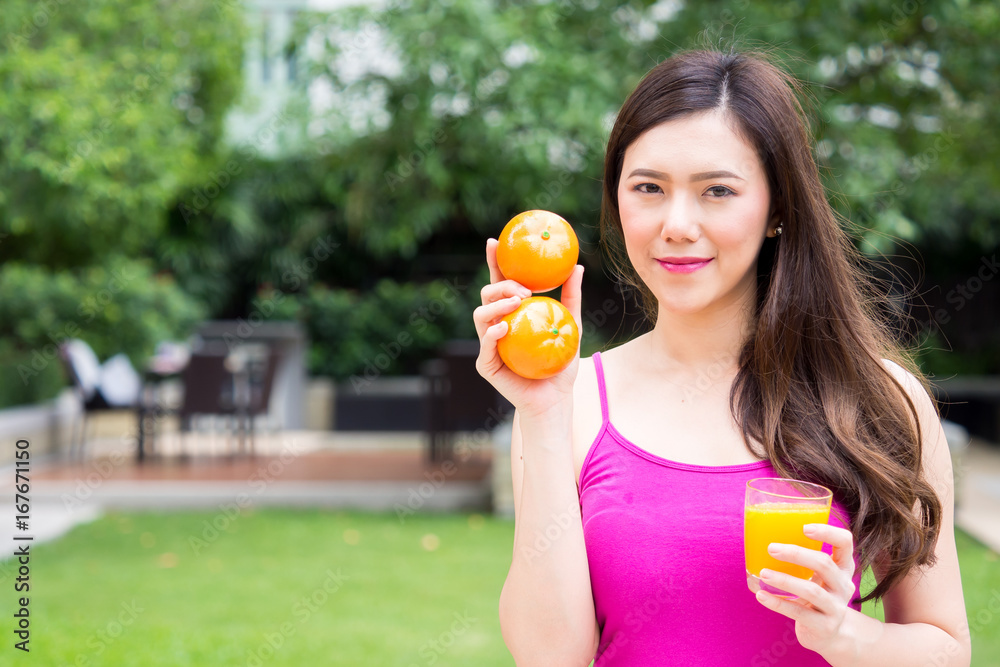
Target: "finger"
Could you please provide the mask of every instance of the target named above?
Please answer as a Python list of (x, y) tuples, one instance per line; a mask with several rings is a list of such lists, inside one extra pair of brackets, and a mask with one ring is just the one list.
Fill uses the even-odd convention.
[(762, 590), (756, 593), (756, 598), (759, 603), (772, 610), (796, 621), (817, 626), (822, 619), (822, 612), (811, 608), (799, 600), (787, 600)]
[(826, 613), (833, 613), (837, 606), (837, 600), (825, 588), (815, 581), (804, 579), (785, 573), (765, 568), (761, 570), (760, 577), (762, 582), (798, 597), (801, 603), (809, 603), (819, 611)]
[(833, 559), (839, 568), (853, 576), (856, 566), (854, 558), (854, 547), (853, 534), (847, 529), (827, 524), (805, 524), (804, 529), (804, 534), (811, 539), (819, 540), (829, 544), (833, 547)]
[(528, 288), (512, 280), (504, 280), (500, 282), (486, 285), (481, 289), (481, 297), (483, 305), (487, 305), (493, 302), (513, 296), (518, 296), (522, 298), (530, 297), (532, 293)]
[(497, 341), (507, 333), (508, 327), (507, 321), (501, 321), (487, 328), (481, 340), (480, 354), (476, 361), (476, 369), (483, 377), (489, 380), (505, 366), (497, 350)]
[(802, 579), (783, 572), (778, 572), (765, 568), (761, 571), (760, 580), (769, 586), (773, 586), (793, 595), (799, 596), (797, 602), (801, 605), (811, 604), (816, 610), (826, 614), (835, 614), (839, 602), (831, 593), (818, 583), (809, 579)]
[(837, 569), (835, 574), (832, 578), (828, 578), (819, 571), (815, 571), (811, 580), (822, 587), (832, 595), (835, 599), (840, 601), (848, 606), (859, 592), (852, 579), (848, 577), (844, 571)]
[(799, 565), (819, 573), (824, 580), (834, 585), (845, 575), (845, 571), (838, 567), (830, 555), (824, 552), (796, 545), (789, 544), (771, 543), (768, 548), (768, 554), (778, 560)]
[(497, 239), (489, 238), (487, 242), (486, 250), (487, 260), (490, 272), (490, 277), (491, 283), (497, 283), (505, 279), (499, 268), (496, 255), (499, 243)]
[(563, 285), (560, 293), (561, 302), (570, 312), (582, 332), (582, 319), (581, 315), (582, 301), (582, 279), (584, 271), (584, 267), (578, 264)]
[(473, 316), (479, 338), (482, 339), (488, 328), (496, 323), (501, 318), (517, 309), (522, 300), (520, 296), (514, 295), (476, 308), (473, 313)]

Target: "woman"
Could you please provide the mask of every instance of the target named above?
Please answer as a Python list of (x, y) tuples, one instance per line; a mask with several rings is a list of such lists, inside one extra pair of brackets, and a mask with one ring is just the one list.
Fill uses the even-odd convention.
[[(495, 342), (507, 332), (501, 319), (530, 293), (498, 272), (495, 239), (486, 244), (491, 277), (474, 316), (481, 343), (478, 371), (515, 405), (512, 458), (516, 522), (513, 559), (499, 602), (504, 639), (519, 665), (642, 665), (969, 665), (971, 650), (954, 537), (952, 469), (939, 418), (924, 385), (872, 315), (864, 276), (853, 266), (853, 249), (825, 198), (793, 80), (759, 55), (694, 51), (673, 56), (650, 71), (622, 107), (608, 141), (600, 234), (623, 283), (638, 288), (652, 328), (647, 334), (570, 366), (551, 379), (531, 381), (515, 376), (499, 359)], [(814, 525), (806, 534), (827, 544), (822, 553), (788, 545), (772, 545), (774, 557), (815, 570), (813, 581), (765, 571), (765, 582), (800, 596), (792, 601), (747, 590), (743, 558), (742, 509), (746, 480), (757, 477), (790, 477), (816, 482), (835, 491), (830, 525)], [(878, 586), (864, 598), (883, 600), (886, 624), (860, 613), (860, 576), (871, 564)], [(562, 287), (562, 300), (580, 323), (582, 265)]]

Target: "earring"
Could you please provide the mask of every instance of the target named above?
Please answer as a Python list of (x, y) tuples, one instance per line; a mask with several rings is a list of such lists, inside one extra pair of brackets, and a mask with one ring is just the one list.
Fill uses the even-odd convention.
[(774, 231), (775, 237), (782, 235), (783, 227), (780, 223), (775, 229)]

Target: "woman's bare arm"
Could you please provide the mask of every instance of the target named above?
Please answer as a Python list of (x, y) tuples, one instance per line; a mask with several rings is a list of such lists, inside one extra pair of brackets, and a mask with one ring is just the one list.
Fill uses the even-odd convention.
[(500, 597), (500, 620), (504, 640), (519, 666), (540, 665), (589, 665), (595, 654), (599, 638), (583, 534), (572, 449), (572, 408), (570, 404), (565, 410), (551, 410), (543, 415), (523, 418), (515, 411), (512, 435), (511, 456), (515, 511), (515, 533), (512, 563)]
[[(937, 561), (933, 567), (913, 570), (889, 591), (884, 600), (885, 624), (855, 611), (851, 615), (853, 641), (841, 658), (826, 657), (832, 664), (865, 666), (902, 665), (945, 667), (967, 667), (971, 661), (971, 642), (954, 533), (954, 482), (949, 448), (938, 416), (927, 394), (913, 376), (896, 364), (887, 364), (895, 377), (906, 390), (917, 409), (923, 438), (923, 471), (941, 501), (943, 521), (935, 550)], [(876, 579), (881, 579), (880, 567), (875, 566)]]

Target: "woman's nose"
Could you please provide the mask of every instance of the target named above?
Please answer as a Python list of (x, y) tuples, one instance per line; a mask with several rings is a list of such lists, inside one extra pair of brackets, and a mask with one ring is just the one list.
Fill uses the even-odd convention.
[(675, 196), (666, 202), (663, 208), (661, 224), (661, 238), (665, 241), (687, 241), (692, 242), (697, 241), (700, 236), (699, 208), (686, 197), (682, 196)]

